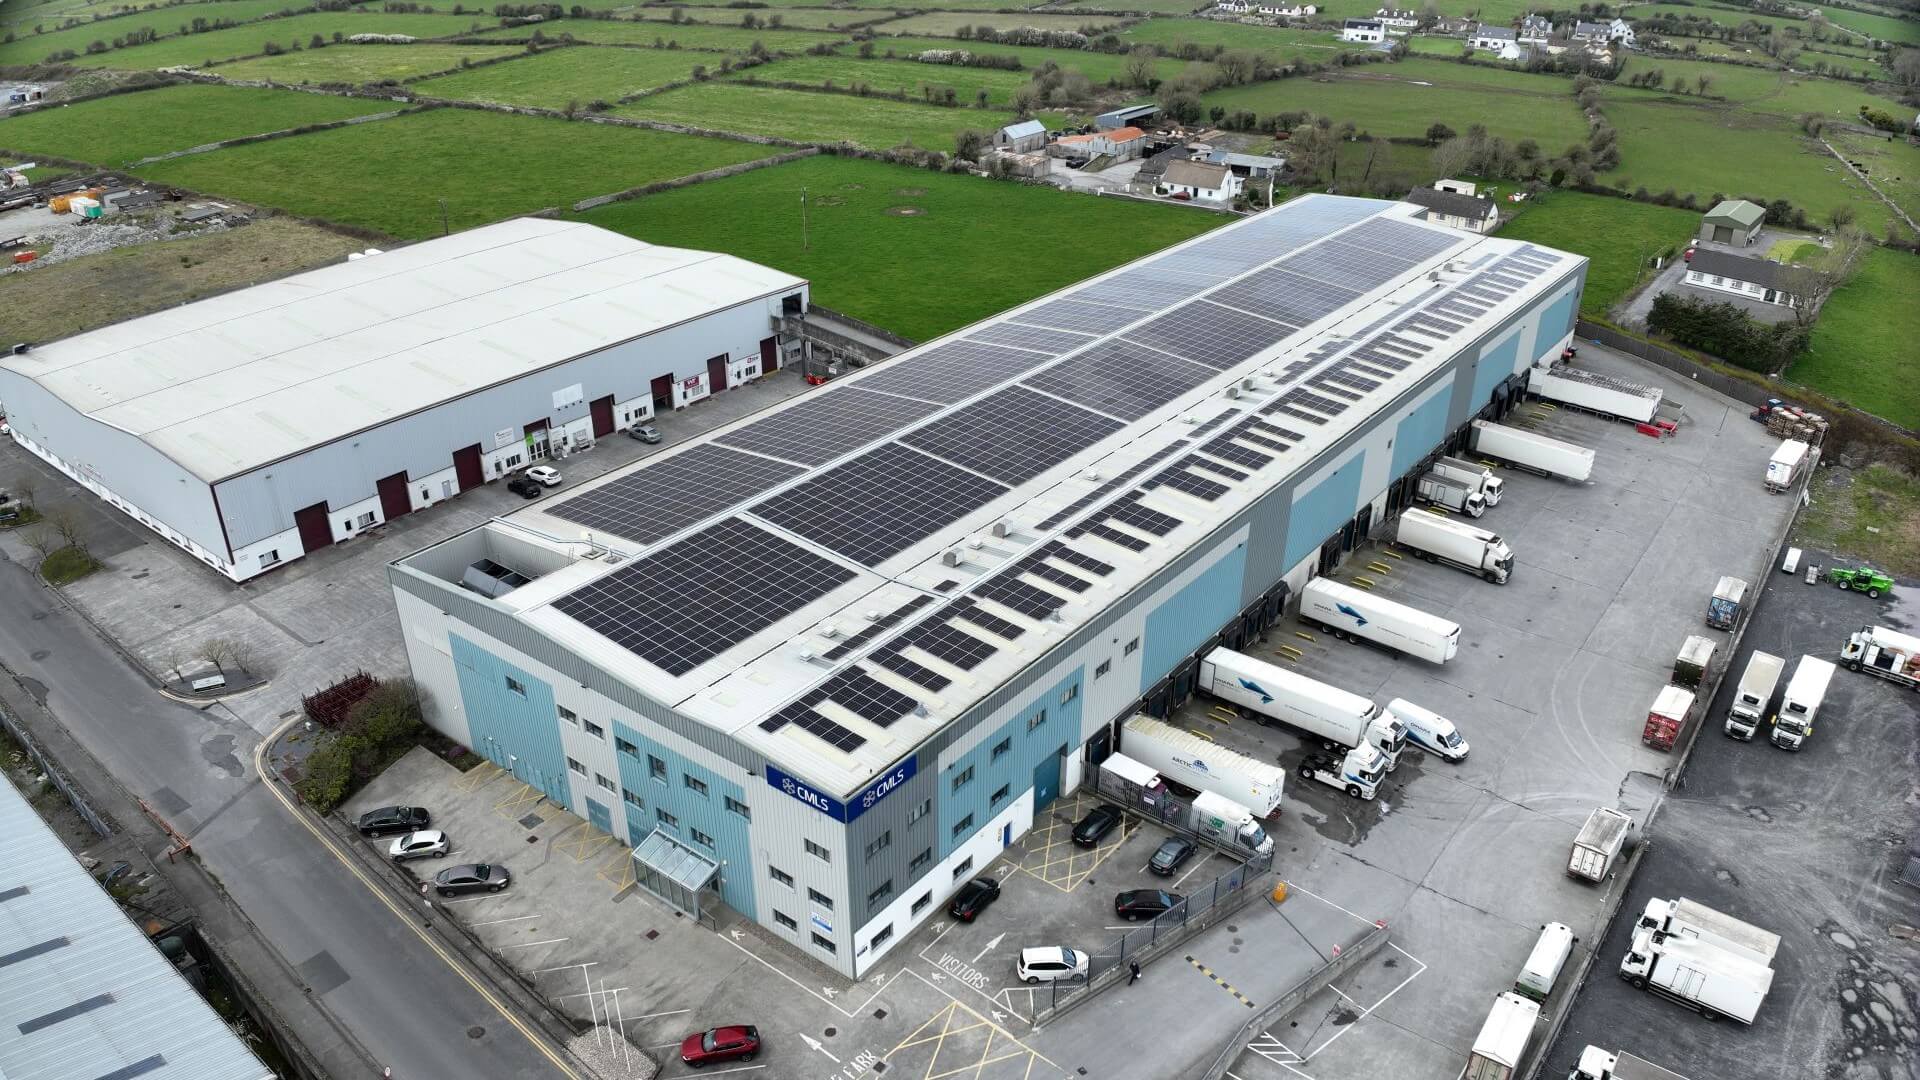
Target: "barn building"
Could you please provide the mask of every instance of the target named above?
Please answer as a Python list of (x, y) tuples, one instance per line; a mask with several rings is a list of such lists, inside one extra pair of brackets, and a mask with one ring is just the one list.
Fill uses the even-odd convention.
[(0, 391), (14, 439), (127, 514), (236, 582), (550, 457), (563, 457), (603, 436), (755, 378), (781, 364), (782, 327), (805, 312), (806, 281), (731, 256), (656, 246), (583, 224), (525, 217), (239, 290), (0, 357)]
[(1118, 723), (1138, 711), (1162, 716), (1192, 692), (1198, 655), (1221, 642), (1235, 647), (1279, 618), (1294, 591), (1396, 515), (1432, 458), (1461, 444), (1469, 420), (1502, 415), (1519, 397), (1531, 364), (1556, 359), (1572, 333), (1587, 260), (1560, 251), (1431, 226), (1410, 204), (1312, 194), (1009, 311), (395, 562), (389, 569), (413, 674), (428, 694), (431, 724), (634, 849), (638, 882), (686, 911), (731, 906), (822, 963), (860, 977), (1112, 751)]

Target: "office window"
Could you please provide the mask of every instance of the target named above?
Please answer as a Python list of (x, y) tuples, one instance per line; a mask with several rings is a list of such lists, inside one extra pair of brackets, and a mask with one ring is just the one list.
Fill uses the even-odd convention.
[(932, 856), (932, 848), (927, 848), (913, 858), (910, 862), (909, 869), (910, 873), (917, 873), (923, 869), (930, 863)]
[(956, 838), (960, 836), (972, 827), (973, 821), (973, 815), (969, 814), (954, 825), (951, 831), (951, 835)]
[(835, 945), (830, 939), (825, 937), (816, 931), (811, 934), (811, 939), (814, 944), (830, 954), (837, 952)]
[(957, 881), (968, 874), (971, 870), (973, 865), (973, 861), (972, 857), (968, 857), (955, 867), (952, 874), (953, 880)]
[(911, 908), (911, 915), (918, 916), (930, 904), (932, 896), (930, 891), (914, 901)]
[(825, 862), (831, 863), (831, 854), (827, 848), (809, 839), (804, 841), (805, 851)]
[(356, 520), (355, 527), (363, 529), (372, 527), (375, 523), (376, 517), (373, 512), (367, 512), (360, 515)]
[(1011, 737), (1003, 738), (999, 743), (993, 746), (990, 755), (990, 761), (996, 761), (1011, 750)]
[(708, 785), (703, 781), (688, 774), (683, 774), (683, 785), (689, 789), (704, 797), (709, 795)]
[(571, 710), (564, 706), (555, 706), (560, 719), (569, 724), (578, 725), (578, 716)]
[(867, 899), (867, 905), (870, 910), (885, 901), (893, 893), (893, 884), (890, 878), (868, 894)]
[(966, 768), (953, 776), (951, 789), (956, 792), (974, 778), (974, 767), (970, 765)]
[(1009, 796), (1010, 785), (1002, 785), (999, 789), (994, 792), (990, 798), (990, 807), (996, 807)]
[(658, 808), (656, 811), (657, 818), (660, 823), (670, 828), (677, 828), (678, 824), (678, 818), (663, 808)]
[(622, 788), (621, 793), (624, 801), (628, 804), (636, 808), (644, 808), (644, 801), (639, 795), (629, 790)]
[(696, 843), (700, 844), (710, 849), (716, 846), (713, 838), (709, 835), (696, 828), (689, 828), (689, 837)]
[(1105, 676), (1111, 670), (1111, 660), (1104, 660), (1095, 668), (1094, 677), (1098, 679)]
[(623, 738), (615, 737), (617, 751), (632, 756), (638, 757), (639, 755), (637, 746)]
[(508, 691), (524, 698), (527, 694), (526, 685), (512, 676), (505, 676), (505, 686)]
[(893, 935), (893, 924), (889, 924), (873, 936), (870, 943), (870, 948), (876, 948), (890, 939)]
[(651, 778), (664, 782), (668, 776), (667, 764), (661, 759), (650, 754), (647, 759)]
[(790, 888), (794, 886), (794, 879), (791, 875), (776, 867), (769, 865), (769, 873), (773, 880)]
[(751, 821), (751, 810), (745, 803), (728, 796), (723, 797), (726, 809), (746, 819)]
[(1048, 713), (1046, 709), (1042, 708), (1028, 718), (1027, 723), (1027, 730), (1029, 734), (1044, 724), (1048, 717)]
[(810, 888), (807, 891), (809, 899), (815, 904), (827, 910), (832, 910), (834, 906), (833, 898), (827, 896), (816, 889)]
[(613, 792), (619, 789), (614, 781), (603, 775), (596, 773), (595, 779), (598, 786), (609, 792)]
[(907, 822), (909, 827), (930, 812), (933, 803), (929, 797), (910, 809), (908, 813)]
[(1080, 690), (1080, 685), (1076, 682), (1063, 691), (1061, 699), (1061, 704), (1066, 705), (1078, 697)]
[(797, 921), (785, 914), (777, 910), (773, 910), (772, 914), (777, 924), (790, 930), (798, 930), (798, 925)]
[(1123, 655), (1131, 655), (1138, 650), (1141, 640), (1137, 637), (1128, 642), (1124, 648)]
[(594, 737), (604, 739), (607, 733), (603, 727), (589, 720), (582, 720), (582, 727), (587, 734)]
[(867, 844), (865, 851), (865, 859), (870, 860), (879, 852), (891, 845), (891, 833), (889, 829)]
[(570, 770), (582, 776), (586, 776), (589, 772), (582, 763), (575, 759), (567, 757), (567, 764)]
[[(278, 551), (275, 549), (260, 553), (258, 557), (259, 565), (263, 568), (277, 564), (281, 559)], [(142, 520), (145, 520), (144, 515)]]

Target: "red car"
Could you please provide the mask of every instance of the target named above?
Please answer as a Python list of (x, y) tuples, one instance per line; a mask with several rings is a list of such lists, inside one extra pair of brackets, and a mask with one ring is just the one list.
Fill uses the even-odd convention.
[(681, 1056), (684, 1063), (697, 1068), (708, 1064), (738, 1060), (751, 1060), (759, 1050), (761, 1043), (756, 1027), (748, 1025), (718, 1027), (686, 1036), (681, 1045)]

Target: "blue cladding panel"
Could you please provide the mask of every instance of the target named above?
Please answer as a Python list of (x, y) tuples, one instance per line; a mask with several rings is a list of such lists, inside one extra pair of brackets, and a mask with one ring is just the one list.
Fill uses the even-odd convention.
[(1521, 334), (1516, 332), (1499, 344), (1486, 347), (1477, 361), (1474, 378), (1473, 393), (1468, 405), (1469, 412), (1476, 412), (1490, 400), (1494, 389), (1501, 381), (1514, 374), (1520, 363), (1518, 348)]
[(1541, 314), (1535, 339), (1536, 346), (1541, 351), (1535, 359), (1546, 359), (1559, 340), (1575, 328), (1575, 304), (1579, 291), (1576, 287), (1547, 306)]
[[(1076, 668), (961, 758), (939, 772), (935, 795), (940, 826), (939, 859), (945, 858), (1033, 785), (1035, 767), (1051, 754), (1077, 746), (1080, 731), (1083, 669)], [(972, 767), (973, 778), (955, 791), (952, 780)], [(992, 748), (1007, 740), (1008, 750), (995, 759)], [(971, 814), (972, 822), (955, 836), (954, 828)], [(1008, 795), (995, 803), (993, 793), (1006, 786)], [(1044, 714), (1044, 718), (1030, 729), (1029, 722)]]
[(1239, 544), (1148, 615), (1145, 623), (1140, 687), (1143, 691), (1168, 673), (1240, 610), (1246, 570), (1246, 547)]
[(1452, 394), (1443, 388), (1400, 421), (1394, 437), (1391, 476), (1398, 477), (1407, 472), (1423, 457), (1442, 442), (1448, 427), (1448, 416)]
[(1364, 467), (1364, 452), (1358, 452), (1343, 466), (1322, 478), (1293, 501), (1287, 525), (1284, 566), (1290, 568), (1317, 549), (1327, 538), (1341, 529), (1357, 511), (1360, 502), (1359, 488)]
[[(543, 791), (550, 799), (570, 810), (568, 773), (551, 686), (456, 634), (449, 634), (451, 652), (473, 743), (471, 748), (512, 773), (517, 778)], [(524, 695), (507, 689), (508, 676), (524, 688)]]
[[(625, 802), (629, 844), (636, 845), (657, 826), (690, 847), (721, 862), (721, 895), (730, 908), (749, 915), (756, 915), (748, 819), (727, 808), (728, 797), (744, 806), (745, 794), (737, 784), (688, 759), (615, 718), (612, 725), (614, 735), (636, 746), (637, 753), (616, 752), (622, 788), (642, 797), (643, 809)], [(667, 763), (665, 780), (653, 778), (647, 758), (651, 755)], [(706, 784), (705, 795), (686, 785), (686, 775)], [(657, 818), (662, 808), (675, 817), (677, 825), (669, 826)], [(710, 848), (693, 836), (694, 829), (714, 840)]]

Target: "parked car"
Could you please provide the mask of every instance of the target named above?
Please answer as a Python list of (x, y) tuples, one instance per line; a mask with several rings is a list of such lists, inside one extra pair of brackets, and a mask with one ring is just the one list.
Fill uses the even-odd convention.
[(434, 884), (441, 896), (453, 896), (458, 894), (484, 891), (498, 892), (510, 885), (510, 875), (506, 867), (495, 864), (462, 864), (441, 871), (434, 877)]
[(1123, 813), (1119, 808), (1111, 805), (1101, 805), (1088, 813), (1073, 827), (1072, 840), (1075, 844), (1084, 847), (1094, 847), (1122, 821)]
[(1114, 905), (1116, 915), (1131, 921), (1158, 917), (1178, 905), (1184, 898), (1157, 888), (1123, 891), (1116, 895)]
[(527, 499), (538, 498), (542, 493), (542, 488), (537, 482), (524, 476), (517, 476), (508, 481), (508, 490)]
[(996, 879), (981, 877), (970, 881), (956, 893), (948, 908), (951, 915), (965, 922), (971, 922), (1000, 895), (1000, 888)]
[(557, 470), (549, 466), (535, 466), (526, 470), (525, 476), (546, 487), (559, 486), (562, 482), (562, 476)]
[(709, 1064), (737, 1060), (751, 1060), (762, 1046), (756, 1026), (749, 1025), (733, 1025), (718, 1027), (686, 1036), (681, 1045), (681, 1056), (684, 1063), (696, 1068)]
[(659, 431), (652, 424), (634, 424), (626, 430), (629, 437), (647, 444), (658, 444), (663, 440)]
[(399, 837), (390, 845), (389, 854), (396, 862), (425, 857), (443, 858), (450, 849), (449, 839), (443, 832), (436, 830), (418, 830)]
[(1156, 875), (1167, 876), (1171, 875), (1191, 857), (1197, 847), (1190, 841), (1181, 837), (1171, 837), (1161, 844), (1150, 859), (1148, 866), (1149, 870)]
[(404, 833), (426, 828), (431, 822), (431, 815), (424, 807), (390, 806), (371, 810), (361, 815), (357, 823), (358, 829), (364, 836), (376, 837), (391, 833)]
[(1017, 964), (1017, 976), (1026, 983), (1035, 984), (1044, 981), (1080, 981), (1086, 979), (1089, 961), (1086, 953), (1065, 947), (1049, 946), (1022, 949)]

